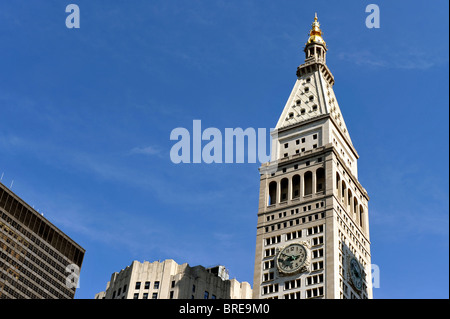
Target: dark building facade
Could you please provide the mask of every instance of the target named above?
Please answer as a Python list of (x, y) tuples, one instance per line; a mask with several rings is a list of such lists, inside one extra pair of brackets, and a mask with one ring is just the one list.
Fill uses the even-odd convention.
[(78, 275), (81, 268), (85, 250), (31, 207), (0, 182), (0, 299), (73, 299), (75, 294)]

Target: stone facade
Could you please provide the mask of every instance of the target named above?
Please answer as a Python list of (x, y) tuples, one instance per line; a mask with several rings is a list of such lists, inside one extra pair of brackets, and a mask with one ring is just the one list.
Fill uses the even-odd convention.
[[(253, 290), (253, 298), (303, 299), (308, 298), (372, 298), (370, 244), (368, 218), (368, 194), (358, 181), (357, 168), (358, 155), (351, 140), (333, 90), (334, 78), (326, 64), (327, 47), (321, 35), (320, 26), (316, 17), (313, 23), (310, 38), (305, 47), (305, 63), (297, 68), (297, 80), (272, 134), (272, 159), (260, 167), (260, 188)], [(307, 253), (294, 253), (295, 243), (303, 245)]]
[(156, 261), (151, 263), (146, 261), (142, 263), (135, 261), (129, 266), (119, 272), (112, 273), (111, 280), (107, 284), (105, 292), (101, 292), (95, 295), (95, 299), (250, 299), (252, 296), (252, 290), (250, 284), (246, 282), (241, 283), (234, 279), (228, 279), (228, 273), (223, 266), (218, 266), (210, 268), (205, 268), (202, 266), (191, 267), (186, 263), (179, 265), (173, 259), (169, 259), (162, 262)]

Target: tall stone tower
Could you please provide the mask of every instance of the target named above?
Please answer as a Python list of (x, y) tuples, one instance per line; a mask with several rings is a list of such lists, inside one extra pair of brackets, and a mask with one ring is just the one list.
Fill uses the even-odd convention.
[(305, 299), (310, 298), (372, 298), (371, 264), (368, 213), (369, 196), (358, 180), (357, 169), (358, 155), (353, 145), (333, 90), (334, 78), (326, 64), (327, 47), (316, 15), (304, 50), (306, 57), (304, 63), (297, 68), (297, 79), (272, 135), (272, 153), (271, 161), (260, 166), (260, 189), (254, 274), (253, 298)]

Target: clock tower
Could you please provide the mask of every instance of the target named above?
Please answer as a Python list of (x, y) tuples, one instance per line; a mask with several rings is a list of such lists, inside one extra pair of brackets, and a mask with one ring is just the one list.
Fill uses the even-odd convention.
[(358, 154), (353, 145), (333, 89), (334, 78), (326, 63), (327, 48), (316, 14), (305, 48), (305, 62), (297, 68), (295, 84), (273, 132), (271, 161), (260, 166), (260, 188), (255, 259), (253, 298), (303, 299), (314, 298), (372, 298), (371, 262), (368, 214), (368, 204), (369, 196), (358, 180), (357, 166)]

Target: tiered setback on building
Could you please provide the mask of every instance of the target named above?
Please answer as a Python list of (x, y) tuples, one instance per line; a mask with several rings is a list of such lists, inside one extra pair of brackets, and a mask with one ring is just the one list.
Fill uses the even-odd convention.
[(73, 271), (80, 271), (85, 250), (32, 208), (0, 182), (0, 299), (73, 299), (75, 294), (76, 286), (72, 281), (74, 277)]
[(305, 63), (297, 68), (297, 80), (272, 135), (272, 157), (270, 162), (262, 165), (260, 169), (260, 189), (253, 294), (254, 298), (282, 298), (286, 299), (315, 298), (372, 298), (371, 267), (368, 213), (368, 194), (358, 181), (357, 168), (358, 155), (352, 143), (333, 90), (334, 78), (325, 63), (327, 48), (316, 16), (305, 49)]
[(227, 270), (222, 266), (218, 266), (211, 268), (205, 268), (202, 266), (191, 267), (186, 263), (179, 265), (173, 259), (169, 259), (162, 262), (156, 261), (151, 263), (146, 261), (142, 263), (135, 261), (129, 266), (119, 272), (112, 273), (111, 281), (107, 283), (106, 291), (95, 294), (95, 299), (250, 299), (252, 296), (252, 290), (250, 284), (246, 282), (241, 283), (234, 279), (229, 280)]

